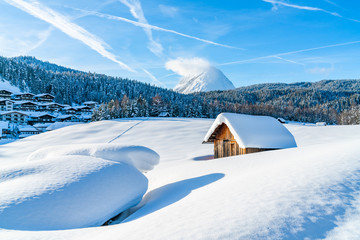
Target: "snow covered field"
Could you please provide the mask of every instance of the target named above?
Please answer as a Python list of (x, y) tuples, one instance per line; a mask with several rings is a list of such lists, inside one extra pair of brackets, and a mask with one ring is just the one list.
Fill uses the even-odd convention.
[[(213, 120), (201, 119), (182, 119), (164, 118), (148, 119), (142, 118), (98, 122), (72, 126), (45, 133), (0, 146), (0, 171), (13, 170), (28, 164), (30, 169), (27, 176), (32, 176), (31, 167), (37, 165), (32, 169), (64, 168), (79, 167), (80, 172), (92, 172), (91, 168), (102, 169), (115, 164), (106, 161), (103, 154), (96, 155), (92, 146), (121, 145), (139, 145), (153, 150), (160, 155), (160, 163), (151, 170), (144, 173), (148, 181), (148, 190), (140, 204), (131, 210), (132, 214), (121, 223), (108, 226), (49, 231), (29, 231), (19, 227), (26, 223), (22, 222), (21, 218), (10, 227), (1, 222), (0, 239), (175, 239), (324, 239), (360, 239), (360, 130), (360, 126), (308, 126), (292, 124), (286, 125), (295, 138), (298, 148), (294, 148), (212, 160), (213, 145), (201, 143)], [(67, 158), (73, 155), (74, 151), (78, 153), (80, 148), (86, 153), (78, 163), (85, 167), (73, 163), (66, 165)], [(0, 204), (6, 194), (11, 197), (17, 194), (17, 189), (5, 188), (0, 179)], [(54, 175), (48, 176), (50, 181), (56, 182), (57, 176), (54, 170)], [(83, 181), (83, 188), (87, 188), (94, 182)], [(52, 149), (53, 156), (47, 156), (47, 150)], [(155, 156), (145, 150), (144, 156)], [(101, 164), (93, 159), (101, 157)], [(116, 187), (112, 186), (113, 192), (116, 197)], [(62, 150), (53, 146), (63, 145)], [(4, 174), (0, 178), (10, 180)], [(124, 184), (119, 183), (119, 192)], [(97, 204), (87, 206), (95, 208)], [(41, 160), (42, 156), (49, 160)]]

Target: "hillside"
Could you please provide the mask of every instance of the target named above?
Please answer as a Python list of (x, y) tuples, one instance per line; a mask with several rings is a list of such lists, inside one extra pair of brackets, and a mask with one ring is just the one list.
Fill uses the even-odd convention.
[(280, 117), (290, 120), (308, 122), (317, 122), (322, 121), (332, 124), (360, 124), (360, 80), (326, 80), (315, 82), (260, 84), (224, 91), (215, 91), (187, 94), (181, 94), (174, 91), (153, 86), (138, 81), (92, 73), (87, 73), (59, 66), (30, 57), (6, 58), (0, 56), (0, 76), (21, 90), (36, 93), (49, 93), (55, 96), (55, 102), (70, 104), (77, 104), (90, 100), (105, 104), (94, 115), (93, 120), (99, 120), (128, 117), (138, 117), (159, 116), (163, 111), (173, 117), (188, 117), (215, 118), (220, 112), (230, 112)]
[[(0, 166), (5, 170), (43, 164), (53, 164), (42, 172), (57, 170), (56, 166), (67, 160), (54, 158), (52, 162), (39, 159), (26, 160), (31, 153), (38, 150), (43, 151), (45, 147), (57, 148), (59, 144), (66, 144), (70, 150), (78, 143), (84, 147), (94, 144), (142, 145), (156, 151), (160, 156), (160, 164), (145, 174), (149, 182), (149, 187), (145, 196), (138, 207), (133, 208), (132, 214), (122, 222), (118, 222), (108, 226), (49, 231), (0, 230), (0, 239), (80, 239), (274, 239), (357, 239), (360, 234), (358, 227), (359, 221), (360, 181), (359, 140), (360, 126), (322, 126), (291, 124), (285, 125), (294, 136), (298, 147), (294, 148), (225, 158), (208, 160), (213, 153), (213, 145), (201, 144), (202, 140), (213, 121), (208, 119), (164, 118), (140, 118), (110, 121), (102, 121), (65, 128), (42, 134), (1, 146)], [(10, 180), (3, 183), (0, 187), (19, 183), (19, 173), (1, 176)], [(22, 180), (35, 180), (43, 182), (38, 176), (38, 172), (27, 171)], [(75, 163), (85, 163), (85, 153), (77, 160), (73, 159), (67, 170), (69, 176)], [(89, 168), (94, 166), (95, 159), (89, 159)], [(81, 171), (85, 171), (86, 164), (81, 167)], [(84, 204), (90, 204), (83, 198)], [(95, 188), (97, 192), (103, 189)]]
[(71, 104), (75, 103), (79, 104), (85, 101), (91, 100), (103, 103), (108, 102), (113, 99), (121, 100), (125, 95), (130, 99), (134, 99), (140, 96), (149, 102), (154, 96), (159, 95), (165, 102), (176, 102), (180, 104), (187, 104), (191, 102), (193, 97), (184, 95), (165, 89), (149, 85), (138, 81), (115, 77), (112, 77), (101, 74), (83, 72), (59, 66), (38, 60), (32, 57), (26, 57), (8, 58), (0, 57), (0, 76), (21, 90), (31, 92), (35, 94), (42, 93), (49, 93), (55, 96), (55, 101), (60, 103)]

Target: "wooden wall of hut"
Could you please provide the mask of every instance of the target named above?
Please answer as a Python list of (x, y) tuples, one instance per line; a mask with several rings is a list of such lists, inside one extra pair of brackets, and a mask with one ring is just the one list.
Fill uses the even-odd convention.
[(219, 158), (231, 156), (247, 154), (270, 150), (275, 150), (273, 149), (249, 148), (240, 148), (229, 128), (224, 124), (222, 124), (216, 131), (216, 136), (214, 140), (214, 158)]

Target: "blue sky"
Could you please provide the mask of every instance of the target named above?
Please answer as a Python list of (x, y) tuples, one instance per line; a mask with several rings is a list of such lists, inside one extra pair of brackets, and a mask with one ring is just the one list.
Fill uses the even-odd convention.
[(32, 55), (40, 59), (77, 69), (133, 79), (170, 88), (174, 87), (182, 75), (186, 75), (187, 67), (167, 64), (170, 60), (180, 59), (182, 63), (188, 60), (193, 64), (195, 59), (202, 59), (219, 68), (237, 87), (266, 82), (281, 82), (316, 81), (324, 79), (341, 79), (360, 78), (360, 15), (360, 4), (353, 0), (288, 0), (214, 1), (165, 0), (159, 1), (129, 0), (111, 0), (103, 1), (81, 0), (76, 1), (64, 0), (60, 1), (0, 0), (0, 55), (5, 56)]

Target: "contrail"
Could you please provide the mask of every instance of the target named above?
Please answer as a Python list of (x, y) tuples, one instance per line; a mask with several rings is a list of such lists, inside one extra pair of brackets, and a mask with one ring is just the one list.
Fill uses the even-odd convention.
[(167, 29), (152, 25), (145, 23), (135, 21), (125, 18), (111, 15), (102, 13), (75, 8), (71, 8), (75, 10), (81, 11), (90, 15), (92, 15), (113, 20), (121, 21), (129, 23), (134, 25), (138, 27), (150, 29), (158, 31), (168, 32), (171, 33), (188, 38), (193, 39), (210, 44), (223, 47), (235, 49), (243, 50), (242, 48), (238, 48), (233, 46), (226, 45), (218, 43), (208, 40), (189, 35), (178, 32), (174, 30)]
[[(265, 2), (271, 3), (274, 7), (276, 10), (276, 5), (281, 5), (287, 7), (303, 10), (314, 11), (318, 11), (326, 13), (332, 15), (336, 17), (342, 18), (346, 20), (355, 22), (360, 23), (360, 21), (355, 19), (345, 17), (335, 12), (331, 12), (321, 8), (305, 6), (298, 5), (287, 3), (282, 1), (274, 0), (261, 0)], [(327, 2), (334, 5), (334, 3), (330, 1), (325, 1)], [(335, 5), (338, 7), (340, 6)]]
[(166, 89), (166, 85), (160, 81), (152, 74), (150, 72), (143, 68), (142, 70), (151, 78), (149, 79), (153, 79), (151, 80), (156, 83), (165, 87)]
[(291, 60), (283, 58), (278, 56), (275, 56), (273, 57), (287, 62), (299, 65), (305, 66), (305, 64), (301, 63)]
[[(121, 3), (128, 7), (132, 16), (138, 20), (138, 22), (145, 24), (149, 24), (148, 23), (144, 15), (144, 13), (139, 0), (119, 0)], [(148, 37), (149, 41), (148, 49), (157, 56), (161, 56), (163, 51), (163, 48), (161, 44), (153, 39), (153, 37), (151, 29), (147, 28), (143, 28), (145, 33)]]
[(281, 1), (273, 0), (262, 0), (262, 1), (270, 3), (274, 5), (280, 5), (293, 8), (304, 10), (315, 11), (319, 11), (327, 13), (333, 15), (333, 16), (342, 17), (342, 16), (337, 13), (328, 11), (320, 8), (313, 7), (303, 6), (292, 4), (286, 3)]
[(351, 42), (350, 42), (335, 44), (318, 47), (311, 48), (293, 51), (289, 52), (281, 53), (270, 55), (259, 57), (243, 60), (230, 62), (226, 63), (219, 64), (216, 66), (222, 66), (226, 65), (239, 64), (248, 62), (252, 62), (258, 60), (269, 58), (277, 58), (277, 57), (289, 55), (303, 52), (307, 52), (322, 49), (331, 48), (340, 46), (344, 46), (349, 45), (356, 44), (360, 43), (360, 41), (353, 41)]
[(118, 64), (123, 68), (129, 71), (134, 72), (134, 70), (124, 63), (116, 59), (115, 55), (105, 49), (110, 47), (100, 39), (83, 28), (67, 19), (66, 17), (53, 10), (34, 1), (29, 2), (21, 0), (3, 0), (13, 6), (29, 14), (50, 24), (69, 36), (80, 41), (104, 57)]

